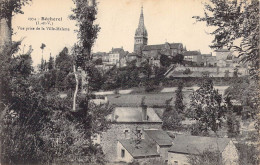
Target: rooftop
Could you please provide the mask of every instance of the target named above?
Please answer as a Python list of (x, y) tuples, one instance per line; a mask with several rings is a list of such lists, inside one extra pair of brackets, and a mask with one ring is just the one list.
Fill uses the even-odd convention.
[(111, 52), (109, 53), (123, 53), (124, 51), (124, 49), (122, 48), (112, 48)]
[(162, 130), (144, 130), (145, 133), (151, 138), (160, 146), (171, 146), (173, 141), (167, 133), (168, 132), (166, 132)]
[(166, 44), (152, 45), (148, 45), (144, 46), (143, 50), (145, 51), (156, 50), (161, 50), (167, 47), (169, 47), (171, 49), (177, 49), (182, 47), (182, 43), (164, 43)]
[(133, 139), (128, 139), (126, 140), (119, 140), (119, 141), (127, 151), (131, 154), (133, 158), (137, 158), (152, 157), (158, 157), (160, 156), (158, 152), (157, 153), (157, 148), (155, 144), (149, 141), (144, 139), (140, 139), (140, 141), (138, 142)]
[(184, 56), (189, 56), (200, 55), (202, 54), (198, 51), (186, 51), (185, 53), (184, 51)]
[(114, 110), (113, 115), (114, 117), (113, 121), (115, 122), (119, 122), (136, 123), (162, 123), (162, 121), (158, 116), (153, 109), (154, 108), (147, 108), (147, 114), (148, 118), (147, 120), (143, 120), (142, 117), (142, 108), (140, 107), (116, 107)]
[(230, 139), (226, 138), (206, 137), (199, 136), (181, 135), (177, 135), (175, 139), (173, 140), (173, 144), (169, 151), (170, 152), (188, 154), (199, 154), (206, 150), (213, 151), (218, 151), (223, 152), (223, 151), (226, 147), (230, 141)]

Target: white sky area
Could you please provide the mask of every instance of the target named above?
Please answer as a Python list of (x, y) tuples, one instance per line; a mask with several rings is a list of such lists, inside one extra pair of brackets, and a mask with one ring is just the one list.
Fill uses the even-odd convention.
[[(203, 53), (208, 53), (212, 52), (209, 46), (214, 37), (208, 34), (212, 29), (207, 28), (205, 23), (200, 22), (196, 23), (192, 16), (203, 16), (203, 5), (201, 0), (98, 0), (98, 13), (96, 22), (100, 25), (101, 29), (93, 48), (93, 52), (103, 51), (108, 52), (113, 48), (123, 47), (125, 51), (133, 52), (134, 44), (134, 37), (135, 31), (138, 25), (141, 7), (143, 4), (144, 10), (144, 20), (146, 28), (148, 32), (148, 44), (162, 44), (166, 42), (181, 42), (189, 50), (199, 50)], [(23, 7), (24, 14), (16, 15), (13, 20), (13, 28), (14, 32), (13, 39), (15, 41), (24, 38), (21, 48), (21, 52), (28, 50), (29, 45), (33, 47), (32, 58), (35, 66), (40, 63), (42, 52), (40, 48), (42, 42), (46, 45), (43, 54), (44, 59), (49, 59), (50, 53), (55, 56), (66, 46), (70, 49), (77, 40), (76, 33), (73, 31), (77, 28), (74, 21), (69, 20), (68, 16), (73, 13), (71, 10), (74, 6), (72, 0), (34, 0), (28, 5)], [(32, 27), (37, 28), (35, 21), (29, 21), (28, 18), (40, 18), (42, 17), (62, 17), (62, 22), (52, 22), (54, 23), (53, 27), (59, 27), (70, 28), (70, 31), (53, 31), (31, 30), (27, 31), (23, 30), (18, 30), (18, 26), (25, 27)], [(38, 27), (46, 27), (46, 25), (39, 25)]]

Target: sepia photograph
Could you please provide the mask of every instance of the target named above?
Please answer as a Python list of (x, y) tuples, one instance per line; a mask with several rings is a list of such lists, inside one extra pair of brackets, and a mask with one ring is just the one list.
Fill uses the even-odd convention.
[(260, 128), (259, 95), (259, 0), (0, 0), (0, 165), (175, 165), (259, 165), (260, 147), (259, 138)]

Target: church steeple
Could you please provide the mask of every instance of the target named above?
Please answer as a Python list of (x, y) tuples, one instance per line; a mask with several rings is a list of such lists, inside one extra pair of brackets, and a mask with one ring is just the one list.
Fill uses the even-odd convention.
[(140, 15), (138, 28), (143, 29), (145, 29), (144, 25), (144, 21), (143, 10), (143, 5), (141, 8), (141, 14)]
[(136, 30), (135, 35), (135, 39), (134, 52), (140, 53), (141, 50), (144, 45), (147, 45), (148, 35), (147, 31), (144, 24), (144, 16), (143, 11), (143, 7), (142, 5), (141, 10), (139, 21), (138, 28)]

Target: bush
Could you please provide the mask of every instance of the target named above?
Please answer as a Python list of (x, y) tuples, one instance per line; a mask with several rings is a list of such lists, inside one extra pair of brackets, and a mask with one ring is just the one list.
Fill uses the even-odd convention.
[(259, 146), (258, 147), (256, 146), (243, 143), (238, 143), (236, 146), (238, 150), (239, 154), (239, 164), (242, 165), (259, 165), (260, 161), (259, 163), (259, 159), (258, 157), (260, 153), (258, 148)]
[(193, 73), (192, 72), (189, 68), (188, 68), (184, 70), (183, 73), (184, 74), (188, 75)]
[(145, 91), (147, 92), (151, 92), (155, 91), (156, 87), (153, 82), (154, 81), (148, 81), (150, 82), (146, 82), (145, 87)]

